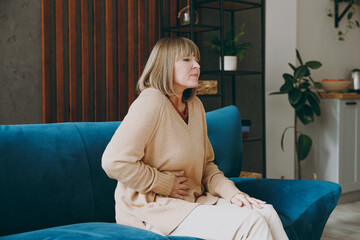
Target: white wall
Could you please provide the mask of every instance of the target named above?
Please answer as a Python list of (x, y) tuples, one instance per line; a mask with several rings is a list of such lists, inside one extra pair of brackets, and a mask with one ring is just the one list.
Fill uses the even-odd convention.
[[(348, 33), (344, 42), (338, 41), (337, 32), (339, 31), (334, 26), (334, 19), (327, 16), (327, 9), (334, 9), (334, 1), (328, 0), (267, 0), (266, 7), (266, 73), (265, 77), (266, 87), (266, 117), (267, 177), (272, 178), (278, 178), (283, 175), (286, 178), (294, 178), (294, 142), (293, 135), (287, 134), (286, 137), (285, 153), (280, 148), (280, 140), (281, 134), (284, 128), (293, 124), (294, 117), (294, 113), (288, 102), (287, 97), (282, 95), (278, 96), (268, 96), (270, 92), (277, 91), (283, 82), (281, 75), (291, 70), (287, 64), (288, 62), (295, 63), (295, 49), (298, 49), (301, 53), (303, 60), (307, 61), (312, 60), (318, 60), (324, 65), (319, 69), (311, 72), (313, 79), (319, 81), (324, 78), (347, 79), (351, 70), (355, 68), (360, 68), (360, 29), (352, 30)], [(360, 7), (356, 5), (356, 18), (360, 20)], [(346, 22), (346, 17), (340, 24), (340, 29), (344, 29)], [(340, 12), (346, 5), (340, 4)]]
[[(337, 35), (338, 30), (334, 26), (334, 19), (327, 16), (327, 9), (334, 10), (334, 1), (326, 0), (300, 0), (298, 2), (297, 47), (301, 52), (304, 59), (308, 60), (312, 60), (312, 59), (320, 61), (323, 65), (320, 69), (312, 72), (313, 78), (319, 81), (324, 78), (333, 78), (338, 79), (342, 78), (347, 79), (351, 70), (355, 68), (360, 68), (360, 29), (350, 30), (345, 39), (345, 41), (339, 41)], [(345, 29), (346, 21), (346, 16), (340, 21), (340, 29)], [(360, 20), (360, 7), (356, 5), (356, 19)], [(340, 11), (348, 5), (344, 3), (340, 5)]]
[(294, 178), (294, 142), (293, 131), (288, 131), (285, 140), (285, 152), (281, 151), (280, 142), (282, 132), (286, 127), (294, 125), (294, 114), (288, 102), (286, 95), (277, 95), (269, 96), (269, 93), (278, 91), (283, 82), (282, 74), (290, 71), (289, 62), (293, 64), (295, 63), (297, 12), (297, 0), (268, 0), (266, 3), (266, 51), (265, 68), (266, 120), (266, 142), (267, 178), (279, 178), (283, 176), (286, 178)]

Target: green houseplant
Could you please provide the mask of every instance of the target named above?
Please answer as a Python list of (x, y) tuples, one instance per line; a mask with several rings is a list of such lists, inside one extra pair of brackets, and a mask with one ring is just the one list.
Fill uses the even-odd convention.
[[(346, 16), (347, 23), (346, 24), (345, 29), (341, 30), (338, 31), (338, 40), (341, 41), (345, 41), (345, 38), (348, 32), (353, 29), (360, 28), (360, 24), (358, 19), (354, 20), (354, 17), (356, 13), (354, 4), (359, 4), (360, 2), (360, 0), (348, 0), (349, 6), (351, 8), (346, 9), (344, 13), (344, 14), (347, 13)], [(333, 12), (330, 8), (328, 11), (328, 12), (327, 16), (333, 18), (335, 14)]]
[[(253, 45), (249, 42), (241, 42), (241, 37), (245, 35), (245, 23), (243, 23), (240, 28), (240, 32), (234, 36), (232, 36), (234, 31), (231, 28), (230, 30), (226, 32), (224, 39), (224, 56), (231, 56), (236, 58), (232, 59), (236, 59), (238, 58), (240, 62), (244, 57), (245, 53), (245, 51), (249, 50), (252, 46)], [(211, 49), (215, 51), (221, 55), (221, 40), (218, 35), (214, 34), (216, 33), (211, 33), (212, 35), (210, 43), (209, 41), (204, 42), (204, 44), (211, 47)], [(232, 70), (236, 70), (236, 63), (235, 65), (235, 69), (230, 69)], [(225, 66), (224, 68), (225, 70), (229, 70)], [(223, 64), (226, 65), (226, 59)], [(220, 65), (221, 67), (221, 62)]]
[[(296, 155), (296, 161), (298, 165), (298, 178), (301, 179), (301, 174), (300, 161), (305, 160), (310, 151), (312, 144), (312, 139), (308, 136), (298, 131), (297, 126), (297, 118), (305, 125), (309, 124), (315, 120), (315, 115), (320, 116), (321, 112), (319, 104), (320, 102), (318, 89), (322, 89), (321, 83), (313, 80), (310, 75), (310, 69), (314, 70), (319, 68), (323, 65), (318, 61), (309, 61), (303, 64), (299, 51), (296, 49), (296, 54), (300, 65), (296, 67), (289, 63), (290, 66), (293, 71), (293, 75), (288, 73), (283, 74), (284, 83), (280, 88), (279, 92), (274, 92), (269, 95), (282, 94), (287, 94), (290, 105), (295, 109), (295, 119), (294, 126), (287, 127), (282, 133), (281, 142), (281, 147), (284, 152), (283, 142), (285, 134), (288, 129), (293, 128), (294, 130)], [(314, 93), (315, 90), (318, 94)]]

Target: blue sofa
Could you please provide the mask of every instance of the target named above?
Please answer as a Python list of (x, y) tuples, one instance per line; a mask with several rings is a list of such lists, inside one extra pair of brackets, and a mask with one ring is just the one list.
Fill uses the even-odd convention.
[[(116, 181), (109, 179), (101, 167), (101, 155), (120, 122), (107, 122), (105, 123), (69, 123), (18, 125), (0, 125), (0, 239), (121, 239), (125, 240), (146, 239), (196, 239), (188, 237), (164, 237), (151, 232), (115, 223), (114, 202), (114, 192)], [(320, 239), (325, 224), (340, 196), (341, 190), (339, 185), (331, 182), (269, 179), (257, 179), (237, 178), (241, 172), (242, 139), (240, 114), (236, 107), (231, 106), (207, 113), (208, 133), (215, 152), (216, 162), (221, 170), (237, 184), (238, 188), (254, 197), (264, 200), (272, 204), (277, 211), (290, 239)]]

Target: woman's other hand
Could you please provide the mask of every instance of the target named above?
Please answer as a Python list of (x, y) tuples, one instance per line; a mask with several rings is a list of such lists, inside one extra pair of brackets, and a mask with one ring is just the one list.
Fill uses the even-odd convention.
[(234, 195), (230, 202), (240, 207), (246, 206), (247, 208), (252, 209), (253, 209), (253, 206), (258, 207), (256, 208), (262, 209), (266, 203), (266, 202), (250, 197), (248, 194), (244, 193), (239, 193), (235, 195)]
[(174, 174), (175, 178), (175, 181), (174, 179), (172, 190), (169, 196), (173, 198), (184, 200), (184, 196), (189, 196), (188, 191), (190, 188), (185, 183), (188, 179), (185, 175), (184, 171), (169, 171)]

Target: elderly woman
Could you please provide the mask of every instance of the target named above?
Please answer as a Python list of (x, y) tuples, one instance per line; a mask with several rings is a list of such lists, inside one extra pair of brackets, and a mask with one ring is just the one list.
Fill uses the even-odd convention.
[(207, 239), (287, 239), (281, 222), (276, 212), (271, 205), (251, 197), (237, 189), (233, 182), (226, 178), (214, 163), (214, 153), (208, 137), (204, 108), (200, 100), (195, 95), (200, 73), (200, 54), (196, 45), (189, 38), (164, 38), (158, 41), (151, 53), (137, 86), (139, 96), (132, 104), (128, 113), (114, 135), (103, 154), (102, 165), (109, 177), (118, 181), (115, 193), (117, 223), (146, 229), (164, 235), (197, 237)]

